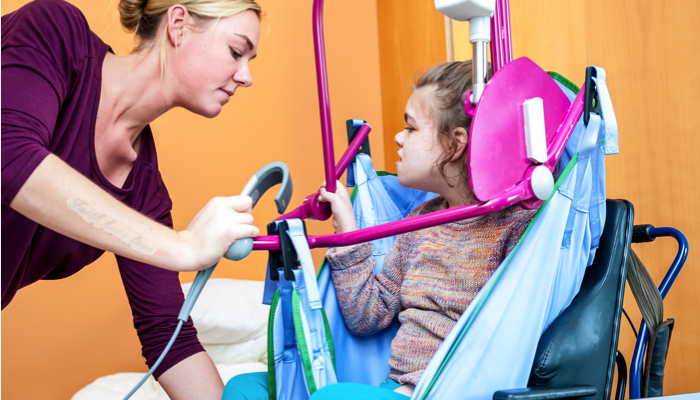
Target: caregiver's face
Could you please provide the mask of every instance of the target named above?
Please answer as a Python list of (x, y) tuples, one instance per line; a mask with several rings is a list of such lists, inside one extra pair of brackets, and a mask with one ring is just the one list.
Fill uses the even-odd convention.
[(239, 86), (247, 87), (252, 85), (252, 78), (249, 68), (249, 62), (256, 57), (260, 33), (260, 22), (254, 11), (246, 11), (233, 16), (206, 21), (193, 29), (186, 29), (183, 33), (182, 44), (178, 50), (175, 69), (177, 78), (179, 101), (184, 108), (209, 118), (219, 114), (223, 105), (226, 104)]

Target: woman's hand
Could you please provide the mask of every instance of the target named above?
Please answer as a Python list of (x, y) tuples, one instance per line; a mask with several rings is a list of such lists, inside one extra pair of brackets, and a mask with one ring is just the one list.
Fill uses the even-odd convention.
[(330, 203), (333, 211), (333, 226), (337, 233), (342, 233), (354, 231), (358, 229), (349, 195), (347, 191), (341, 182), (337, 181), (335, 194), (325, 190), (326, 185), (325, 182), (319, 191), (319, 200)]
[(218, 262), (235, 240), (251, 237), (258, 237), (259, 229), (253, 225), (254, 221), (252, 214), (252, 199), (248, 196), (233, 196), (231, 197), (218, 197), (213, 199), (198, 213), (185, 230), (178, 232), (179, 237), (189, 254), (189, 264), (193, 270), (200, 270), (210, 267)]

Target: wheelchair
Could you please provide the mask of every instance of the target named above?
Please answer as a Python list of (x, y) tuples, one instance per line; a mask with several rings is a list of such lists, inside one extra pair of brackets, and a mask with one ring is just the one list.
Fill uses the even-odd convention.
[[(617, 348), (631, 243), (651, 241), (657, 236), (672, 236), (679, 241), (679, 253), (661, 285), (661, 293), (664, 297), (685, 261), (689, 249), (684, 235), (673, 228), (650, 229), (646, 226), (633, 226), (634, 208), (630, 202), (623, 200), (606, 200), (607, 218), (593, 265), (587, 268), (580, 290), (568, 308), (558, 316), (543, 334), (538, 344), (536, 356), (531, 369), (527, 388), (496, 391), (493, 400), (576, 399), (580, 398), (599, 399), (609, 399), (613, 388), (615, 367), (617, 365), (617, 376), (615, 400), (623, 400), (627, 385), (627, 366), (624, 358)], [(641, 363), (647, 338), (645, 334), (646, 325), (643, 321), (638, 337), (630, 377), (631, 390), (630, 398), (646, 397), (647, 391), (640, 393), (640, 387), (649, 388), (649, 378), (643, 379), (641, 375), (661, 377), (661, 386), (663, 382), (663, 363)], [(660, 395), (658, 378), (654, 390)], [(665, 362), (666, 351), (661, 355)]]

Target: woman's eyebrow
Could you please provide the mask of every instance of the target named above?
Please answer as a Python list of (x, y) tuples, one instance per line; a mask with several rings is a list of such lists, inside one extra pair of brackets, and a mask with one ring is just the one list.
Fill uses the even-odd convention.
[(410, 122), (409, 120), (413, 121), (414, 119), (411, 115), (405, 112), (404, 114), (404, 118), (405, 122), (409, 123)]
[(252, 42), (246, 35), (238, 33), (234, 33), (238, 36), (241, 37), (246, 41), (248, 48), (249, 52), (253, 50), (253, 46)]

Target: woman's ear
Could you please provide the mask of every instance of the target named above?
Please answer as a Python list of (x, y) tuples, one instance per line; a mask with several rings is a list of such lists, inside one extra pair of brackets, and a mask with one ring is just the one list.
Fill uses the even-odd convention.
[(168, 9), (166, 16), (167, 21), (167, 31), (165, 32), (168, 36), (168, 38), (173, 47), (177, 47), (182, 41), (184, 34), (184, 28), (190, 21), (191, 16), (185, 6), (177, 4)]
[(458, 147), (450, 161), (455, 161), (459, 160), (467, 149), (468, 137), (468, 133), (466, 129), (462, 127), (457, 127), (452, 132), (458, 143)]

